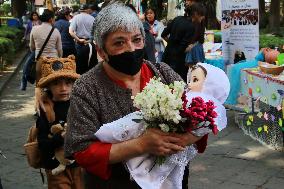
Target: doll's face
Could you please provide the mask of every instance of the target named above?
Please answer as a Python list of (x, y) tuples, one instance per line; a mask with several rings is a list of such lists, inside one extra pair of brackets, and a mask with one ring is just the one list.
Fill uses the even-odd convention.
[(206, 77), (204, 71), (203, 72), (202, 68), (199, 67), (195, 69), (191, 72), (191, 76), (190, 83), (188, 85), (190, 90), (196, 92), (201, 92), (202, 90), (203, 84), (204, 82)]

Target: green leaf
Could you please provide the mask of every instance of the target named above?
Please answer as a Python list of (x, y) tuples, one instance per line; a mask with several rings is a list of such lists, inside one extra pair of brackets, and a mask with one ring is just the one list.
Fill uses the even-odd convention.
[(262, 111), (261, 113), (260, 111), (257, 115), (257, 117), (261, 118), (263, 115)]
[(278, 123), (281, 128), (283, 125), (282, 119), (280, 118), (279, 117)]
[(275, 93), (274, 92), (271, 96), (272, 99), (275, 100), (277, 99), (277, 97)]
[(249, 125), (250, 127), (251, 123), (248, 119), (246, 123), (248, 127)]
[(254, 118), (253, 115), (251, 115), (247, 118), (252, 122), (253, 122)]
[(258, 132), (261, 132), (262, 131), (262, 127), (259, 127), (258, 130)]
[(198, 122), (198, 127), (199, 127), (203, 126), (205, 122), (203, 121), (199, 123)]

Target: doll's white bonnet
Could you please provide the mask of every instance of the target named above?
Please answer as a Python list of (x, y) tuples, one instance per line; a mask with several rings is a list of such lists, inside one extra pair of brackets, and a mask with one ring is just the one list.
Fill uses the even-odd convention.
[(199, 63), (196, 65), (199, 65), (203, 67), (207, 72), (207, 74), (203, 85), (202, 92), (208, 95), (211, 95), (218, 100), (223, 104), (226, 100), (229, 94), (230, 88), (230, 83), (228, 78), (225, 72), (221, 69), (216, 67), (209, 64), (203, 63)]

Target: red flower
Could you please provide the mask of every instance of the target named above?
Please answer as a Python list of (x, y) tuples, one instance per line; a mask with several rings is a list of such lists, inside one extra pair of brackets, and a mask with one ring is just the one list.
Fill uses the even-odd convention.
[[(207, 127), (211, 128), (213, 133), (216, 134), (218, 133), (217, 127), (215, 124), (214, 118), (216, 118), (217, 114), (214, 110), (216, 107), (213, 101), (209, 100), (208, 102), (204, 102), (204, 101), (201, 97), (197, 97), (193, 98), (191, 104), (187, 107), (188, 102), (184, 93), (182, 97), (183, 102), (183, 111), (181, 111), (181, 115), (182, 117), (187, 119), (187, 122), (185, 130), (189, 132), (196, 129), (203, 127)], [(203, 122), (203, 126), (199, 124)]]

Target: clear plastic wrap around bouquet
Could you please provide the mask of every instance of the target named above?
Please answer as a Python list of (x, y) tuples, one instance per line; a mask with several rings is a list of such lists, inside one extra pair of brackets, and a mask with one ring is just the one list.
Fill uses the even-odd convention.
[[(185, 90), (185, 83), (177, 81), (170, 85), (163, 84), (158, 78), (152, 78), (143, 91), (134, 97), (134, 106), (140, 110), (127, 115), (115, 121), (103, 125), (95, 134), (98, 139), (103, 142), (114, 143), (120, 142), (139, 137), (146, 129), (153, 128), (158, 128), (165, 132), (175, 132), (180, 133), (187, 132), (191, 132), (197, 136), (202, 136), (211, 132), (216, 134), (217, 130), (221, 130), (226, 127), (227, 121), (225, 108), (220, 102), (213, 97), (199, 92), (189, 92)], [(142, 189), (181, 189), (184, 170), (189, 161), (195, 157), (197, 151), (193, 145), (189, 145), (185, 150), (166, 157), (155, 157), (149, 154), (136, 157), (126, 161), (126, 165), (132, 177)]]
[[(185, 83), (180, 81), (175, 81), (173, 84), (167, 85), (161, 82), (159, 78), (152, 78), (142, 92), (137, 94), (134, 98), (134, 106), (141, 110), (143, 118), (142, 120), (135, 120), (138, 122), (142, 121), (147, 129), (150, 128), (156, 128), (160, 129), (165, 132), (173, 132), (178, 133), (191, 132), (195, 132), (195, 130), (203, 128), (212, 130), (213, 134), (217, 134), (217, 126), (214, 119), (218, 116), (215, 110), (216, 107), (211, 99), (207, 103), (199, 96), (191, 98), (189, 104), (186, 96)], [(160, 165), (167, 159), (163, 156), (158, 156), (155, 161)]]

